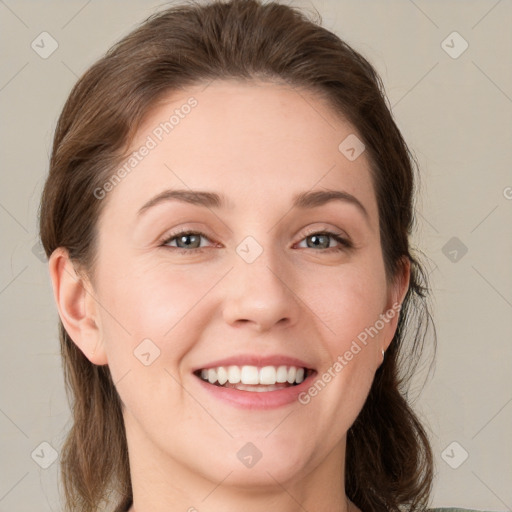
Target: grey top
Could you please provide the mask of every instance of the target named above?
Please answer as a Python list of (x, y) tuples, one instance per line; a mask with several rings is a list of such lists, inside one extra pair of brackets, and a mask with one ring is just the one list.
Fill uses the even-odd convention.
[(474, 509), (451, 508), (450, 508), (433, 508), (428, 510), (430, 511), (428, 512), (488, 512), (486, 511), (481, 511)]
[[(427, 510), (429, 511), (427, 512), (492, 512), (490, 511), (483, 511), (474, 509), (452, 508), (432, 508)], [(118, 509), (119, 512), (128, 511), (131, 506), (131, 502), (130, 505), (125, 509)]]

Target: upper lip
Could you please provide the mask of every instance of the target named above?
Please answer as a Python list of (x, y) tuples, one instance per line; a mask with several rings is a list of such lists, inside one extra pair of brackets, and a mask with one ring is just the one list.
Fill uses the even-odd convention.
[(217, 368), (217, 367), (234, 365), (235, 366), (244, 366), (248, 365), (260, 367), (271, 366), (294, 366), (296, 367), (314, 370), (312, 365), (297, 358), (279, 354), (266, 356), (253, 354), (242, 354), (213, 361), (205, 364), (194, 369), (193, 372), (204, 369)]

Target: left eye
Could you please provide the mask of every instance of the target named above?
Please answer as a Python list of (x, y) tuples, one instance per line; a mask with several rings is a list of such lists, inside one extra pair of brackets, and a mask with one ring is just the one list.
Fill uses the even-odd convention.
[[(336, 233), (330, 232), (319, 232), (310, 234), (305, 237), (304, 240), (312, 239), (312, 245), (308, 244), (308, 248), (316, 247), (320, 247), (325, 244), (321, 241), (324, 240), (327, 246), (325, 249), (333, 250), (338, 251), (352, 247), (352, 244), (348, 240), (343, 238)], [(330, 247), (330, 238), (334, 239), (339, 244), (338, 246)]]
[[(204, 233), (189, 231), (173, 234), (168, 238), (163, 241), (162, 246), (170, 247), (181, 252), (197, 252), (202, 251), (205, 247), (201, 245), (201, 238), (209, 239)], [(351, 248), (353, 244), (348, 240), (343, 238), (336, 233), (325, 231), (308, 234), (303, 240), (311, 239), (312, 243), (307, 243), (307, 248), (324, 248), (326, 252), (335, 251)], [(332, 247), (330, 245), (330, 238), (334, 239), (339, 245)], [(176, 246), (171, 244), (176, 241)]]
[[(200, 243), (200, 238), (202, 237), (208, 239), (204, 233), (198, 232), (185, 231), (183, 232), (171, 235), (171, 237), (166, 239), (163, 243), (164, 246), (173, 247), (168, 244), (176, 240), (178, 244), (179, 243), (183, 243), (185, 245), (183, 247), (177, 246), (176, 249), (187, 251), (187, 247), (193, 250), (201, 250)], [(192, 239), (192, 242), (188, 241)], [(199, 243), (199, 245), (196, 244)]]

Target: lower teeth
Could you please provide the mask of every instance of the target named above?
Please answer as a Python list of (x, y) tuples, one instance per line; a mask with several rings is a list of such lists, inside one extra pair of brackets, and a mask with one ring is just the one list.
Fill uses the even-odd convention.
[(226, 383), (223, 385), (219, 385), (217, 382), (216, 386), (217, 385), (221, 387), (230, 388), (247, 391), (258, 392), (265, 392), (277, 390), (286, 388), (291, 386), (294, 384), (285, 383), (281, 383), (273, 385), (248, 385), (240, 383), (236, 384)]

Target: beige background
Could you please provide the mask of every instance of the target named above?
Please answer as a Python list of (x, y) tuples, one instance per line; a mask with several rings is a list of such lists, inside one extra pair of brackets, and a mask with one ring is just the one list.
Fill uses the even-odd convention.
[[(512, 257), (512, 1), (377, 1), (313, 0), (292, 3), (320, 11), (325, 25), (365, 55), (381, 74), (398, 124), (422, 168), (422, 194), (418, 204), (418, 230), (413, 239), (429, 257), (439, 346), (436, 368), (414, 405), (427, 423), (435, 452), (437, 475), (433, 499), (436, 506), (458, 506), (500, 511), (512, 510)], [(26, 1), (0, 0), (0, 77), (1, 149), (0, 220), (2, 227), (0, 286), (2, 348), (0, 413), (1, 447), (0, 511), (60, 511), (58, 492), (58, 461), (51, 463), (52, 448), (39, 444), (46, 442), (58, 452), (70, 419), (63, 385), (57, 335), (57, 317), (46, 266), (37, 256), (37, 211), (56, 120), (73, 83), (110, 45), (163, 3), (148, 1)], [(44, 60), (30, 45), (45, 30), (59, 43), (56, 51)], [(457, 54), (466, 40), (469, 47), (455, 59), (444, 50)], [(468, 251), (461, 257), (462, 243)], [(465, 451), (469, 456), (461, 465)]]

